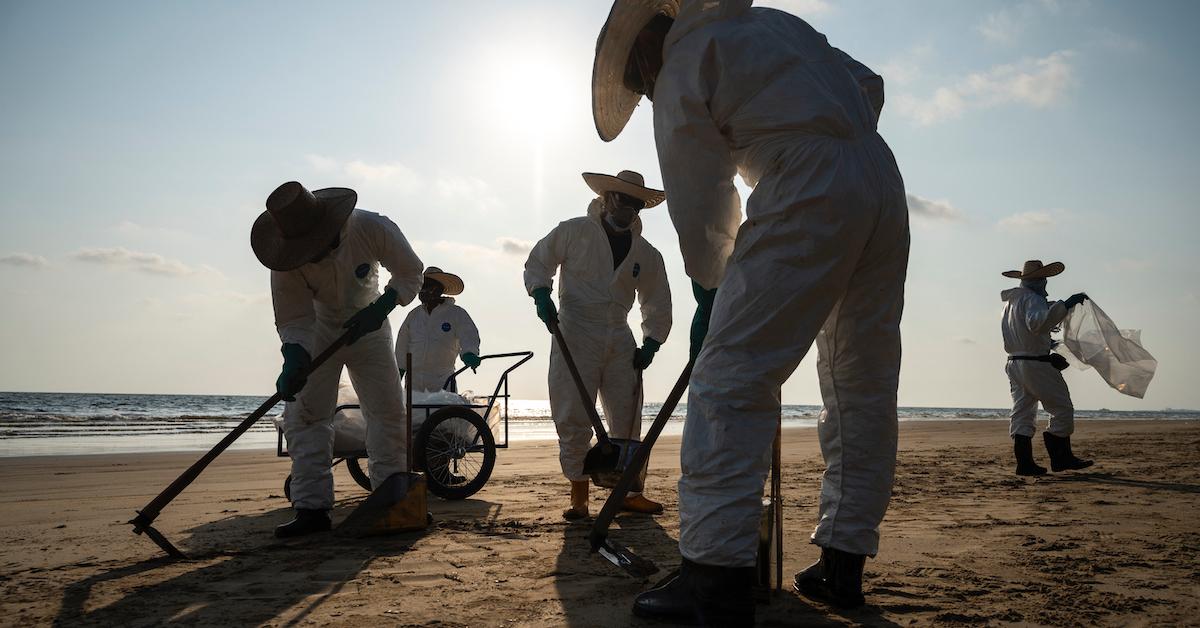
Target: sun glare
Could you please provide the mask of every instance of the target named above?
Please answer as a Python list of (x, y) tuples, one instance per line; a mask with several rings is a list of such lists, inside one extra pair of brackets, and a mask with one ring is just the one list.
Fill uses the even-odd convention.
[(496, 49), (483, 65), (484, 73), (480, 81), (486, 98), (492, 103), (495, 116), (493, 123), (498, 130), (507, 131), (539, 143), (561, 131), (567, 123), (575, 99), (570, 98), (569, 90), (577, 88), (571, 82), (569, 69), (558, 54), (549, 49), (522, 46), (518, 48)]

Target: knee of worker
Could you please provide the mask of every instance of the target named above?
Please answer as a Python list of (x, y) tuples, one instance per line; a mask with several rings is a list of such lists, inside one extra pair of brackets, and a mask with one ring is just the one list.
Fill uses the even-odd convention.
[(285, 437), (292, 462), (293, 476), (300, 477), (313, 477), (327, 474), (332, 461), (334, 431), (331, 422), (326, 420), (285, 430)]
[(1047, 431), (1057, 436), (1064, 437), (1070, 436), (1074, 430), (1074, 411), (1073, 407), (1070, 403), (1052, 406), (1043, 402), (1043, 405), (1050, 414), (1050, 418)]
[(696, 411), (712, 419), (730, 421), (740, 421), (749, 415), (777, 414), (781, 403), (779, 393), (782, 381), (772, 378), (762, 362), (740, 348), (723, 349), (715, 347), (709, 352), (707, 346), (702, 359), (698, 362), (689, 382), (689, 415)]
[(576, 415), (571, 417), (555, 418), (555, 425), (559, 441), (560, 453), (565, 456), (578, 456), (582, 459), (583, 454), (589, 449), (594, 432), (590, 422), (581, 416)]

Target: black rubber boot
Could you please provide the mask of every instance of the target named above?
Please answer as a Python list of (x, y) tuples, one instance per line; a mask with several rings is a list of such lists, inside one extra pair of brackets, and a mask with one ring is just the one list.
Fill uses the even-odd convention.
[(1015, 435), (1013, 439), (1014, 454), (1017, 464), (1015, 474), (1022, 476), (1040, 476), (1047, 474), (1047, 469), (1036, 464), (1033, 455), (1031, 436)]
[(684, 558), (678, 572), (636, 598), (633, 610), (638, 617), (681, 625), (692, 625), (730, 627), (753, 626), (755, 621), (755, 605), (752, 587), (755, 580), (754, 567), (735, 568), (704, 565), (692, 562)]
[(797, 592), (840, 608), (856, 608), (866, 603), (862, 591), (862, 577), (866, 556), (829, 548), (822, 548), (821, 558), (803, 571), (796, 574), (794, 578), (794, 588)]
[(329, 531), (331, 527), (331, 520), (326, 510), (297, 509), (295, 518), (291, 521), (276, 527), (274, 533), (277, 538), (288, 538), (301, 536), (318, 532)]
[(1051, 467), (1054, 472), (1069, 470), (1078, 470), (1090, 467), (1095, 463), (1091, 460), (1085, 460), (1075, 457), (1071, 448), (1070, 437), (1061, 437), (1043, 431), (1044, 443), (1051, 460)]

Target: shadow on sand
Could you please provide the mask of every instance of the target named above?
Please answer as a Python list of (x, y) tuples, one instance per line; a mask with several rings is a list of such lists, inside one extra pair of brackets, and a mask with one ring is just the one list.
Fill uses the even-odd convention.
[(1058, 481), (1067, 482), (1087, 482), (1156, 490), (1196, 494), (1200, 494), (1200, 485), (1135, 479), (1122, 477), (1109, 473), (1074, 473), (1055, 476)]
[[(246, 626), (278, 621), (287, 627), (301, 622), (378, 557), (404, 555), (426, 535), (425, 531), (362, 539), (343, 538), (328, 532), (282, 542), (271, 537), (273, 527), (291, 518), (291, 509), (285, 507), (271, 512), (232, 516), (189, 529), (190, 536), (180, 544), (191, 560), (177, 561), (162, 557), (99, 573), (67, 586), (55, 626), (98, 625), (161, 625), (171, 623), (226, 625), (229, 605), (238, 605), (238, 623)], [(437, 525), (440, 520), (452, 525), (460, 519), (495, 516), (500, 506), (479, 500), (444, 502), (433, 498), (429, 504)], [(160, 569), (165, 578), (147, 586), (117, 585), (120, 580)], [(361, 500), (339, 501), (332, 514), (335, 522), (342, 521)], [(104, 601), (114, 586), (120, 586), (121, 597), (105, 605)]]

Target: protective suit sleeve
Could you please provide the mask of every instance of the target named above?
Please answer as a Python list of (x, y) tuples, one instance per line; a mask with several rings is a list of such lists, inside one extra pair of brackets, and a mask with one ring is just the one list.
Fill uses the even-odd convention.
[(282, 343), (298, 344), (312, 356), (318, 352), (314, 346), (316, 317), (313, 301), (313, 293), (299, 270), (291, 271), (271, 271), (271, 291), (277, 331)]
[(376, 253), (382, 266), (388, 270), (391, 276), (387, 286), (395, 292), (397, 305), (404, 306), (412, 302), (422, 285), (424, 266), (397, 225), (385, 216), (379, 216), (378, 223), (381, 227), (373, 239), (376, 246)]
[(884, 81), (882, 77), (874, 72), (868, 67), (854, 59), (840, 49), (832, 48), (854, 77), (865, 94), (875, 113), (877, 121), (880, 116), (884, 103)]
[(410, 352), (411, 348), (411, 320), (416, 310), (412, 310), (405, 318), (401, 325), (396, 339), (395, 348), (396, 361), (400, 368), (404, 368), (406, 361), (406, 354)]
[[(655, 90), (654, 115), (655, 140), (671, 218), (680, 239), (680, 247), (687, 275), (708, 289), (717, 287), (723, 276), (741, 220), (741, 202), (733, 181), (737, 171), (729, 147), (707, 105), (714, 90), (710, 87), (718, 81), (711, 54), (706, 54), (699, 64), (669, 63), (665, 66)], [(698, 68), (695, 75), (690, 75), (692, 67)], [(681, 68), (687, 68), (687, 74), (681, 74)]]
[(462, 308), (457, 308), (458, 320), (457, 326), (460, 349), (460, 353), (471, 353), (476, 355), (480, 355), (480, 335), (477, 327), (470, 315)]
[(531, 296), (533, 291), (543, 287), (553, 289), (554, 277), (560, 265), (565, 261), (570, 241), (570, 233), (566, 223), (560, 223), (533, 247), (525, 264), (524, 279), (527, 291)]
[(654, 267), (645, 270), (652, 271), (643, 276), (643, 281), (639, 282), (637, 295), (641, 309), (643, 338), (650, 338), (662, 343), (666, 341), (672, 326), (672, 306), (670, 290), (663, 260), (659, 252), (652, 249)]
[(1062, 322), (1069, 311), (1061, 301), (1057, 301), (1051, 304), (1040, 298), (1030, 298), (1025, 314), (1025, 322), (1031, 332), (1035, 334), (1047, 333), (1055, 326)]

